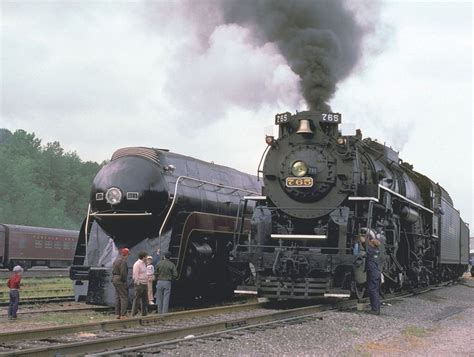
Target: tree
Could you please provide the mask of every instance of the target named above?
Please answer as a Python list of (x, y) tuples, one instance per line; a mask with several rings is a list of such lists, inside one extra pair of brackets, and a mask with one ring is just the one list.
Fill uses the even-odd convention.
[(58, 141), (41, 146), (41, 140), (34, 135), (23, 130), (17, 130), (13, 134), (6, 129), (0, 129), (0, 166), (2, 170), (0, 177), (0, 222), (13, 224), (30, 225), (75, 229), (79, 229), (87, 208), (91, 183), (101, 166), (94, 162), (83, 162), (75, 152), (65, 152)]

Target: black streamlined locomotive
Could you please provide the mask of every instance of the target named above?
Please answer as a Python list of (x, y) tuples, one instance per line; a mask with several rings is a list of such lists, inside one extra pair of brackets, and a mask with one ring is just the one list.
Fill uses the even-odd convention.
[(170, 152), (166, 150), (142, 147), (130, 147), (117, 150), (113, 155), (110, 162), (101, 169), (93, 181), (88, 212), (81, 229), (79, 242), (70, 275), (73, 281), (76, 299), (90, 303), (114, 305), (114, 293), (110, 276), (112, 264), (118, 253), (119, 248), (126, 247), (130, 248), (129, 269), (134, 264), (140, 251), (145, 251), (154, 257), (158, 248), (163, 252), (168, 251), (172, 253), (171, 260), (177, 265), (179, 277), (173, 288), (173, 299), (224, 295), (233, 291), (234, 286), (249, 275), (248, 265), (230, 264), (229, 259), (239, 204), (243, 197), (258, 194), (261, 189), (256, 177), (233, 169)]
[(279, 137), (266, 136), (268, 147), (261, 172), (264, 184), (261, 197), (250, 198), (258, 203), (251, 218), (251, 236), (242, 238), (237, 235), (233, 253), (237, 261), (252, 263), (255, 267), (257, 288), (260, 295), (274, 299), (309, 299), (321, 296), (347, 296), (355, 293), (360, 296), (363, 292), (365, 282), (364, 263), (357, 236), (372, 231), (382, 242), (379, 263), (383, 272), (383, 288), (390, 290), (402, 287), (415, 287), (458, 277), (466, 270), (469, 248), (469, 230), (454, 207), (451, 197), (442, 187), (425, 176), (413, 170), (412, 166), (400, 160), (396, 151), (371, 139), (363, 139), (359, 129), (354, 135), (344, 136), (339, 130), (341, 114), (306, 111), (295, 114), (285, 113), (276, 115), (275, 122), (279, 129)]

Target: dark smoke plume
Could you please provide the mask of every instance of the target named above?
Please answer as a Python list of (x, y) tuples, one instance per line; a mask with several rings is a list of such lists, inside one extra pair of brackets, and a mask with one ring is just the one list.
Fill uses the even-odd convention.
[[(348, 76), (358, 63), (362, 53), (362, 42), (365, 34), (373, 30), (372, 26), (356, 20), (355, 12), (347, 7), (349, 1), (335, 0), (254, 0), (218, 0), (225, 23), (235, 23), (252, 29), (259, 41), (275, 43), (293, 71), (300, 77), (302, 93), (310, 109), (316, 109), (327, 108), (327, 103), (335, 92), (337, 83)], [(371, 5), (363, 1), (362, 6)]]

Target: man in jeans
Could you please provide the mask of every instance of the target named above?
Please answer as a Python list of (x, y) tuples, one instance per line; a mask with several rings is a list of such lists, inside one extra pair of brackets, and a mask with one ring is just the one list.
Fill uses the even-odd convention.
[(171, 292), (171, 281), (176, 279), (178, 275), (176, 267), (174, 263), (169, 260), (171, 253), (169, 252), (165, 252), (164, 259), (160, 260), (156, 267), (155, 271), (155, 275), (157, 282), (156, 286), (157, 288), (156, 296), (157, 294), (158, 313), (163, 314), (168, 312), (169, 301)]
[(146, 316), (147, 314), (148, 299), (147, 294), (147, 282), (148, 280), (146, 272), (146, 265), (145, 261), (147, 256), (147, 252), (141, 251), (138, 256), (138, 260), (134, 263), (133, 268), (134, 295), (132, 307), (132, 316), (136, 315), (138, 311), (138, 304), (142, 305), (141, 306), (141, 312), (142, 316)]
[(20, 296), (19, 297), (19, 292), (21, 281), (21, 273), (23, 272), (23, 268), (18, 265), (13, 268), (13, 273), (10, 278), (7, 282), (7, 285), (10, 290), (9, 295), (10, 299), (8, 311), (8, 319), (13, 320), (17, 318), (17, 313)]

